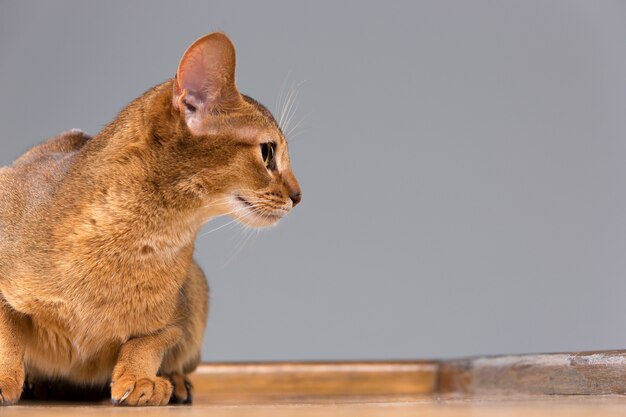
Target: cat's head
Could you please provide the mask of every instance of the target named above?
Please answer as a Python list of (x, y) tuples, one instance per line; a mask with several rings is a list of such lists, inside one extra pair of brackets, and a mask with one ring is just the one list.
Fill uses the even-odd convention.
[(188, 48), (181, 59), (173, 85), (173, 110), (180, 124), (191, 133), (180, 152), (187, 154), (188, 163), (194, 165), (193, 180), (202, 190), (206, 190), (207, 203), (217, 214), (227, 214), (248, 226), (261, 227), (274, 225), (301, 200), (301, 190), (291, 168), (286, 137), (270, 112), (257, 101), (240, 93), (235, 84), (235, 49), (228, 37), (222, 33), (211, 33), (197, 40)]

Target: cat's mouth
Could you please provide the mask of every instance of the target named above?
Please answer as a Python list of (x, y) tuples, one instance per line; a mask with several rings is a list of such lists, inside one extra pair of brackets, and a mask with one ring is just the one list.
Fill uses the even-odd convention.
[(236, 219), (240, 222), (246, 225), (259, 228), (272, 226), (277, 224), (281, 218), (289, 212), (289, 209), (281, 207), (275, 207), (276, 202), (269, 199), (259, 198), (247, 198), (239, 194), (234, 194), (233, 203), (234, 209), (231, 214)]

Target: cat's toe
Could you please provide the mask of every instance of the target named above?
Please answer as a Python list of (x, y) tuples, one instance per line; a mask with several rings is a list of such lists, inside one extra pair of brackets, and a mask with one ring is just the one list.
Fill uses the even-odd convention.
[(166, 405), (169, 401), (172, 391), (172, 386), (169, 381), (161, 377), (143, 378), (139, 378), (132, 376), (123, 376), (112, 384), (111, 391), (112, 403), (116, 405), (141, 406), (145, 405), (149, 406)]
[(172, 395), (170, 401), (174, 403), (183, 404), (191, 404), (193, 399), (193, 386), (189, 379), (183, 374), (179, 373), (174, 373), (167, 376), (172, 384), (173, 388)]
[(18, 401), (21, 395), (23, 387), (23, 380), (9, 376), (10, 377), (0, 377), (0, 406), (4, 406), (13, 404)]
[(169, 403), (172, 393), (173, 389), (171, 383), (165, 379), (160, 377), (155, 380), (155, 385), (152, 397), (148, 400), (147, 405), (152, 405), (156, 406), (161, 405), (166, 405)]

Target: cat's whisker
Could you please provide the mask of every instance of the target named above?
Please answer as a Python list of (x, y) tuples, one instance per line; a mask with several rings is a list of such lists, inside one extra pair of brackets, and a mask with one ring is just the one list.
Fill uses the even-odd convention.
[(229, 265), (231, 261), (235, 259), (236, 257), (246, 245), (252, 235), (252, 229), (246, 227), (242, 227), (241, 232), (244, 237), (240, 242), (233, 253), (229, 257), (225, 263), (224, 262), (223, 267), (225, 267)]
[(298, 92), (296, 92), (293, 99), (293, 103), (290, 109), (286, 120), (285, 121), (284, 125), (285, 131), (291, 130), (290, 129), (291, 123), (299, 107), (299, 103), (295, 100), (297, 100)]
[(280, 115), (278, 120), (278, 124), (280, 128), (283, 124), (284, 119), (287, 107), (287, 102), (288, 104), (291, 94), (291, 89), (284, 99), (281, 99), (281, 106)]
[[(296, 131), (303, 123), (308, 115), (306, 115), (303, 117), (286, 133), (286, 137), (290, 140), (294, 137), (300, 134), (301, 134), (301, 132), (297, 132)], [(294, 136), (294, 132), (296, 132), (296, 133)]]
[[(253, 198), (247, 197), (246, 200), (248, 207), (238, 207), (221, 215), (224, 215), (222, 216), (235, 215), (245, 211), (245, 216), (240, 216), (232, 220), (213, 229), (198, 235), (202, 237), (237, 223), (246, 218), (255, 214), (261, 216), (266, 219), (270, 218), (261, 212), (265, 205), (275, 203), (273, 204), (279, 203), (263, 197)], [(210, 208), (215, 206), (224, 202), (233, 201), (231, 196), (212, 201), (211, 203), (204, 206), (206, 208)], [(245, 190), (251, 193), (252, 190)], [(208, 218), (207, 222), (211, 220)]]
[(220, 201), (213, 201), (210, 203), (203, 206), (201, 207), (204, 208), (213, 208), (230, 200), (229, 198), (226, 198)]
[(295, 111), (293, 107), (299, 93), (299, 87), (305, 82), (303, 81), (293, 86), (287, 98), (284, 109), (281, 113), (281, 116), (279, 120), (279, 126), (284, 133), (288, 129), (289, 121), (292, 118)]
[[(234, 199), (233, 198), (232, 196), (228, 196), (223, 198), (212, 201), (208, 204), (207, 204), (201, 207), (204, 208), (214, 208), (214, 207), (224, 203), (230, 202)], [(253, 202), (270, 202), (271, 200), (264, 199), (260, 198), (254, 199), (250, 199), (246, 198), (246, 201)], [(244, 191), (253, 192), (253, 190), (241, 190), (239, 191)], [(230, 213), (224, 213), (227, 214), (232, 214)]]
[(284, 106), (281, 112), (281, 116), (279, 120), (279, 126), (282, 129), (283, 126), (287, 116), (293, 103), (294, 95), (298, 94), (297, 93), (297, 88), (296, 86), (292, 86), (283, 105)]
[(242, 220), (253, 215), (264, 215), (257, 209), (261, 208), (258, 203), (253, 203), (248, 207), (241, 207), (234, 210), (224, 214), (227, 215), (236, 214), (244, 211), (250, 211), (242, 216), (234, 219), (207, 232), (200, 234), (199, 237), (202, 237), (222, 229), (232, 224)]
[(218, 204), (232, 200), (232, 196), (228, 196), (224, 197), (212, 200), (207, 204), (203, 206), (203, 208), (212, 207)]
[(297, 138), (301, 136), (303, 134), (307, 132), (306, 130), (303, 130), (296, 132), (292, 134), (291, 135), (289, 138), (290, 141), (292, 141)]
[(286, 115), (283, 124), (284, 131), (290, 130), (289, 129), (289, 127), (293, 117), (298, 107), (298, 103), (296, 102), (299, 92), (300, 91), (295, 90), (293, 95)]
[(250, 203), (270, 203), (272, 200), (264, 198), (246, 198), (245, 200)]
[(279, 121), (279, 127), (282, 129), (286, 128), (285, 127), (285, 122), (290, 109), (294, 93), (296, 92), (292, 90), (289, 94), (285, 103), (284, 108), (282, 112), (281, 117)]
[[(277, 115), (280, 111), (280, 118), (282, 121), (282, 115), (284, 108), (285, 93), (288, 79), (289, 79), (291, 72), (291, 70), (288, 72), (281, 85), (281, 87), (277, 100), (275, 108)], [(278, 124), (279, 124), (280, 127), (280, 121)]]
[[(199, 235), (199, 237), (202, 237), (212, 233), (232, 224), (237, 222), (240, 219), (242, 219), (253, 213), (247, 213), (247, 214), (238, 219), (238, 218), (233, 219), (230, 221), (207, 232), (205, 232)], [(234, 210), (228, 213), (225, 213), (225, 215), (229, 215), (238, 213), (242, 211), (246, 211), (248, 209), (243, 207), (236, 210)]]
[(199, 237), (203, 237), (207, 235), (217, 231), (237, 221), (238, 220), (234, 219), (230, 221), (229, 222), (222, 225), (207, 232), (200, 234)]
[[(222, 229), (228, 226), (230, 226), (237, 223), (239, 219), (233, 219), (228, 222), (207, 232), (201, 234), (197, 237), (203, 237), (210, 234)], [(248, 216), (246, 215), (247, 216), (242, 216), (241, 219), (242, 219)]]

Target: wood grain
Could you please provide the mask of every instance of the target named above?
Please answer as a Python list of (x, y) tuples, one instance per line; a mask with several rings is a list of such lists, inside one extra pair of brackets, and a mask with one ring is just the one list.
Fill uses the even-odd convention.
[(201, 396), (204, 400), (214, 402), (267, 402), (307, 400), (312, 401), (328, 400), (357, 401), (367, 398), (376, 398), (390, 400), (401, 398), (413, 398), (434, 393), (437, 385), (437, 372), (439, 366), (438, 362), (410, 361), (405, 362), (377, 362), (259, 363), (207, 364), (201, 365), (192, 377), (196, 390), (196, 396)]
[(553, 395), (557, 394), (590, 395), (619, 394), (626, 393), (626, 351), (606, 351), (602, 352), (584, 352), (535, 355), (502, 356), (471, 358), (442, 362), (440, 366), (438, 391), (442, 393), (489, 394), (514, 395), (527, 394)]
[(587, 352), (479, 357), (442, 361), (290, 363), (204, 364), (193, 377), (197, 393), (212, 402), (286, 402), (304, 400), (318, 402), (323, 400), (336, 401), (396, 400), (418, 398), (429, 394), (512, 395), (601, 395), (626, 393), (626, 351), (607, 351), (602, 352)]

